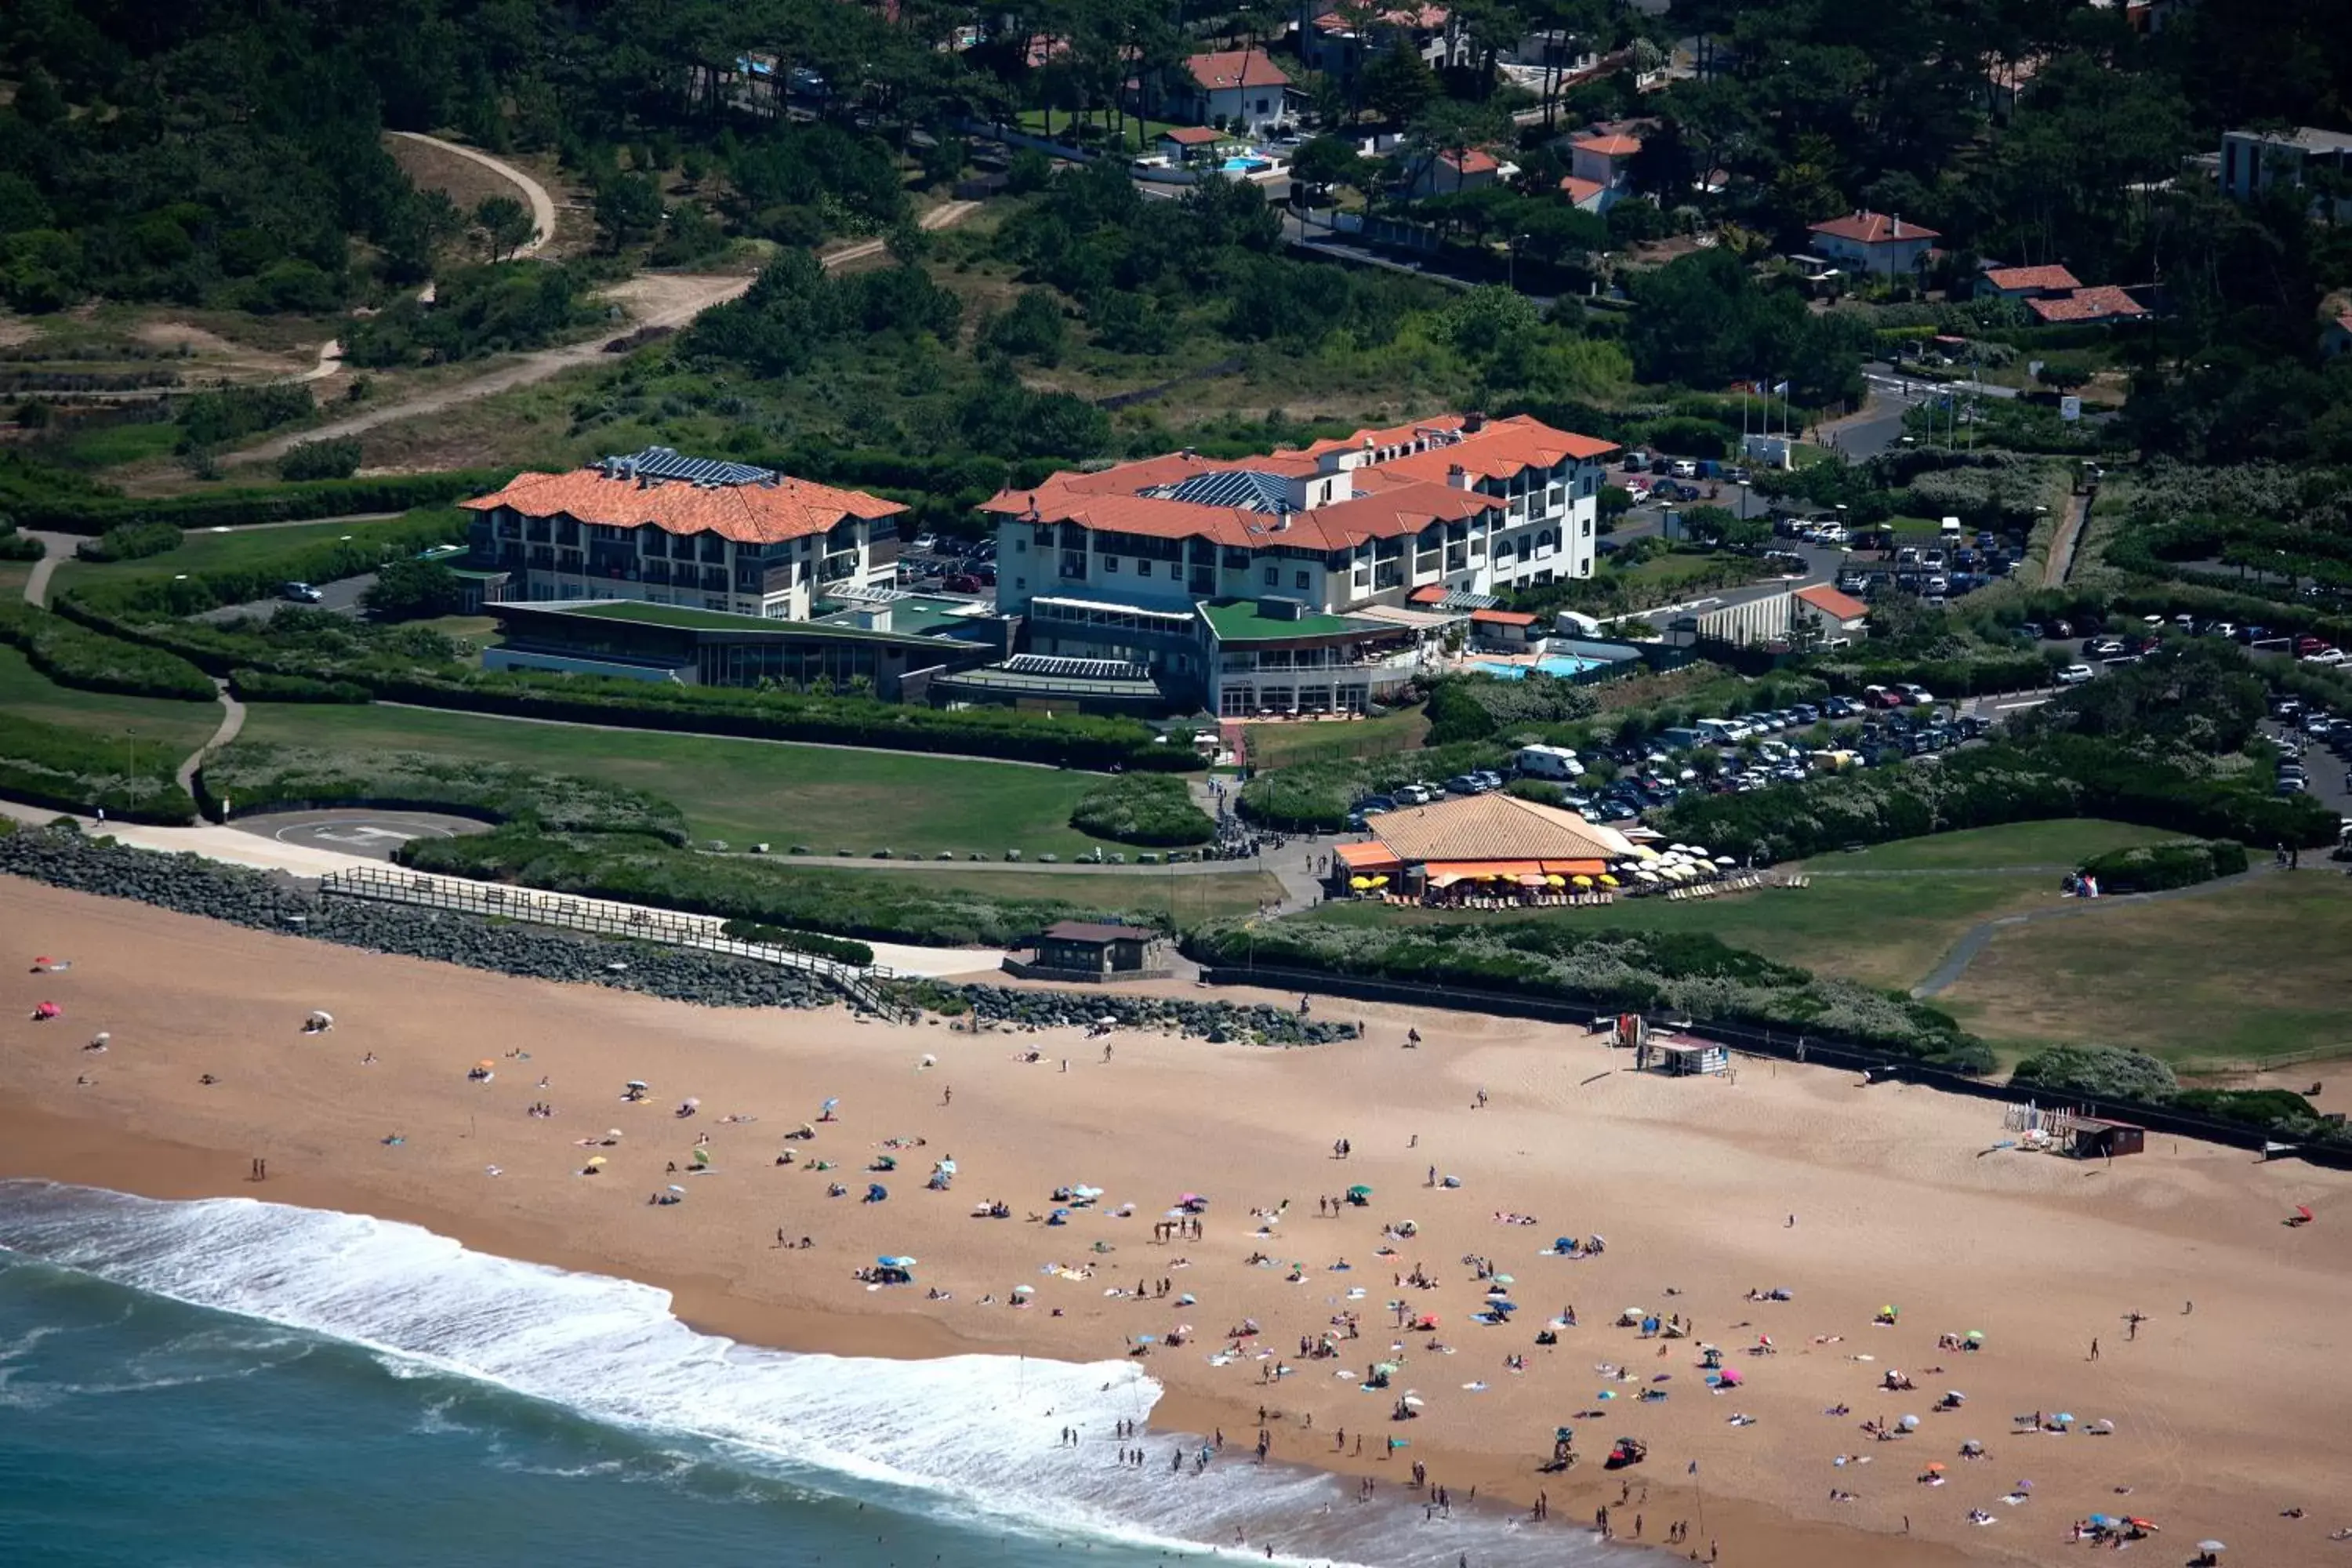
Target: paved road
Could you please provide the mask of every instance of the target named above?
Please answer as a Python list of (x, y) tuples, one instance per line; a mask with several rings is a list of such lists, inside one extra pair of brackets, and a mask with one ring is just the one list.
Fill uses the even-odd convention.
[(26, 529), (26, 535), (43, 542), (45, 549), (44, 556), (34, 563), (24, 585), (24, 601), (34, 607), (46, 607), (49, 583), (58, 566), (63, 561), (71, 558), (79, 540), (79, 536), (52, 532), (37, 532)]
[[(353, 616), (360, 614), (362, 597), (376, 580), (375, 573), (369, 573), (317, 585), (322, 596), (319, 603), (303, 606)], [(268, 620), (292, 602), (278, 598), (219, 607), (198, 615), (195, 619), (215, 623), (246, 617)]]
[(217, 699), (225, 710), (213, 736), (182, 763), (175, 774), (179, 786), (194, 795), (194, 776), (205, 757), (212, 752), (234, 741), (241, 730), (247, 712), (245, 706), (232, 695), (226, 681), (215, 679)]

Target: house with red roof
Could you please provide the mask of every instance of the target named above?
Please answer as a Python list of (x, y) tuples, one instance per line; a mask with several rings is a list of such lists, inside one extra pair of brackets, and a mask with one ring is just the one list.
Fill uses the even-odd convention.
[(1412, 49), (1433, 69), (1465, 62), (1472, 47), (1467, 32), (1454, 25), (1452, 13), (1443, 5), (1408, 3), (1355, 22), (1333, 9), (1312, 16), (1298, 31), (1299, 55), (1309, 68), (1347, 81), (1374, 56), (1399, 47)]
[(1421, 199), (1485, 187), (1506, 181), (1517, 173), (1517, 166), (1486, 148), (1445, 149), (1422, 158), (1407, 188), (1412, 198)]
[(1906, 224), (1899, 215), (1890, 216), (1858, 208), (1853, 213), (1811, 226), (1813, 253), (1846, 264), (1857, 272), (1884, 277), (1915, 275), (1923, 266), (1940, 234), (1916, 224)]
[(527, 600), (627, 600), (784, 620), (810, 620), (817, 600), (833, 592), (890, 587), (898, 552), (895, 517), (908, 509), (863, 491), (837, 489), (745, 464), (682, 456), (670, 448), (656, 447), (561, 473), (524, 472), (494, 492), (457, 503), (475, 515), (469, 528), (472, 566), (507, 575), (502, 597)]
[(2105, 324), (2146, 319), (2152, 313), (2118, 286), (2079, 287), (2064, 294), (2026, 299), (2026, 309), (2043, 325), (2084, 325)]
[(1496, 420), (1475, 414), (1443, 416), (1253, 457), (1214, 460), (1186, 450), (1091, 472), (1055, 472), (1035, 486), (1007, 489), (981, 507), (997, 523), (999, 611), (1025, 617), (1032, 651), (1066, 658), (1114, 659), (1148, 668), (1166, 681), (1195, 684), (1213, 711), (1243, 717), (1262, 711), (1349, 712), (1385, 700), (1418, 668), (1400, 649), (1420, 647), (1505, 589), (1592, 575), (1599, 491), (1614, 443), (1553, 428), (1526, 415)]
[(1196, 54), (1184, 60), (1171, 86), (1170, 116), (1253, 135), (1284, 120), (1290, 79), (1278, 64), (1259, 48)]
[(1602, 130), (1570, 141), (1571, 178), (1600, 189), (1589, 206), (1583, 200), (1574, 204), (1592, 211), (1603, 211), (1631, 191), (1630, 165), (1643, 145), (1641, 137), (1620, 131)]
[(2064, 267), (2059, 264), (2030, 267), (1989, 268), (1979, 275), (1977, 289), (1979, 296), (2011, 300), (2025, 300), (2068, 295), (2084, 286)]
[(1793, 623), (1810, 622), (1824, 639), (1850, 638), (1864, 632), (1869, 609), (1866, 604), (1825, 584), (1796, 589), (1791, 607)]

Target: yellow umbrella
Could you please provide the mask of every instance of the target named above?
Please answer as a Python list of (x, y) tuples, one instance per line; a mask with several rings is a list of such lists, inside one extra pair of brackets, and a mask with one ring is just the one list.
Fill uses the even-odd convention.
[[(1573, 885), (1580, 889), (1591, 889), (1594, 884), (1594, 879), (1585, 875), (1578, 875), (1572, 879)], [(1613, 879), (1604, 877), (1603, 880), (1613, 883)]]
[(1349, 886), (1353, 889), (1359, 890), (1368, 890), (1374, 885), (1370, 878), (1357, 875), (1349, 879)]
[(1384, 887), (1389, 883), (1390, 878), (1384, 874), (1379, 874), (1369, 879), (1370, 885), (1375, 888)]
[(1614, 875), (1604, 873), (1599, 877), (1598, 880), (1601, 885), (1612, 888), (1617, 887), (1621, 885), (1619, 880)]
[(608, 1163), (607, 1157), (599, 1155), (592, 1157), (585, 1163), (590, 1166), (601, 1167)]
[(1567, 882), (1566, 879), (1558, 874), (1547, 873), (1544, 878), (1546, 884), (1550, 887), (1557, 888), (1566, 886)]

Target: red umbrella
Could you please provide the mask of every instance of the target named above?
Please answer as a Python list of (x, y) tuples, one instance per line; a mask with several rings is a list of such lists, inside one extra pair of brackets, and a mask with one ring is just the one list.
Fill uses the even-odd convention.
[(2297, 1215), (2304, 1220), (2307, 1222), (2314, 1218), (2313, 1211), (2306, 1205), (2297, 1205), (2296, 1209)]

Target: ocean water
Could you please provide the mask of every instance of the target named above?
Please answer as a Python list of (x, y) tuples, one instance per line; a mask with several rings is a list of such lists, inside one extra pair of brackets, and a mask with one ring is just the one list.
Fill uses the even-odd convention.
[[(1171, 1475), (1177, 1438), (1153, 1436), (1141, 1470), (1117, 1465), (1113, 1423), (1147, 1417), (1160, 1389), (1130, 1362), (1073, 1364), (983, 1355), (911, 1363), (784, 1354), (698, 1333), (672, 1318), (663, 1291), (486, 1256), (415, 1226), (237, 1199), (173, 1204), (44, 1183), (0, 1182), (0, 1563), (52, 1568), (510, 1568), (537, 1563), (870, 1568), (1084, 1563), (1116, 1568), (1219, 1559), (1366, 1564), (1370, 1568), (1566, 1568), (1626, 1559), (1569, 1526), (1463, 1510), (1432, 1523), (1405, 1497), (1358, 1505), (1351, 1483), (1300, 1468), (1252, 1465), (1245, 1448)], [(1065, 1425), (1085, 1433), (1076, 1449), (1058, 1445)]]

